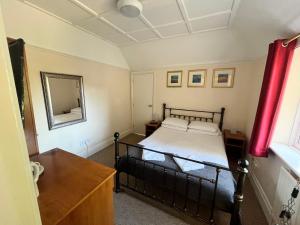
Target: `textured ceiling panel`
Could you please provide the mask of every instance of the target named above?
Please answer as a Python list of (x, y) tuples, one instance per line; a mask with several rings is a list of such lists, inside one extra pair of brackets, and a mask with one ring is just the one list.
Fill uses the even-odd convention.
[(223, 27), (226, 27), (228, 24), (228, 22), (230, 14), (221, 14), (221, 15), (210, 17), (205, 18), (192, 21), (191, 22), (193, 32), (201, 31), (206, 30)]
[(116, 12), (115, 10), (108, 13), (103, 14), (102, 16), (110, 22), (120, 28), (126, 32), (138, 31), (139, 30), (146, 29), (148, 28), (140, 19), (136, 18), (129, 18), (124, 16), (117, 11)]
[(164, 37), (166, 37), (181, 35), (188, 34), (188, 32), (186, 24), (183, 22), (180, 23), (156, 28)]
[(191, 18), (195, 18), (200, 17), (211, 14), (229, 10), (230, 11), (232, 7), (233, 1), (234, 0), (183, 0), (184, 3), (188, 13), (188, 17)]
[(116, 3), (118, 1), (114, 0), (80, 0), (80, 2), (84, 4), (86, 6), (99, 14), (110, 11), (114, 9), (115, 9)]
[(146, 1), (144, 2), (144, 6), (143, 15), (155, 26), (171, 23), (176, 22), (182, 20), (182, 16), (177, 4), (176, 0), (165, 0), (161, 1), (154, 0), (150, 1)]
[(77, 6), (73, 3), (67, 0), (29, 0), (27, 1), (45, 10), (70, 22), (77, 22), (84, 19), (88, 18), (92, 16), (89, 13)]
[(104, 22), (97, 18), (94, 18), (83, 21), (81, 22), (83, 23), (79, 23), (78, 26), (82, 27), (87, 30), (91, 32), (99, 35), (105, 38), (105, 37), (110, 36), (115, 36), (119, 34), (119, 32), (115, 29)]
[(114, 36), (110, 37), (110, 41), (114, 42), (115, 43), (120, 46), (130, 45), (135, 43), (135, 41), (134, 41), (128, 37), (123, 35), (117, 35), (119, 36)]
[(137, 18), (129, 18), (122, 15), (117, 9), (117, 0), (29, 0), (25, 1), (20, 1), (34, 5), (59, 17), (72, 24), (118, 45), (123, 44), (127, 45), (142, 42), (159, 39), (168, 38), (175, 36), (186, 35), (205, 30), (217, 29), (221, 27), (227, 28), (231, 20), (232, 9), (238, 8), (234, 4), (238, 4), (240, 0), (140, 0), (143, 5), (143, 10), (141, 16)]
[(142, 30), (144, 31), (140, 31), (133, 33), (130, 34), (131, 36), (139, 41), (144, 41), (156, 39), (158, 38), (156, 34), (151, 30)]

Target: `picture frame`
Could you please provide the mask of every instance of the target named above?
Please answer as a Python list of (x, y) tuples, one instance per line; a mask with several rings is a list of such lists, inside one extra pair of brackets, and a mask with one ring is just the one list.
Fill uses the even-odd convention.
[(182, 85), (182, 71), (168, 71), (167, 74), (167, 87), (181, 87)]
[(190, 87), (198, 87), (202, 88), (205, 87), (205, 83), (206, 79), (207, 71), (206, 69), (197, 69), (195, 70), (189, 70), (188, 73), (188, 79), (187, 86)]
[(215, 88), (232, 88), (234, 84), (235, 68), (217, 68), (213, 70), (212, 87)]

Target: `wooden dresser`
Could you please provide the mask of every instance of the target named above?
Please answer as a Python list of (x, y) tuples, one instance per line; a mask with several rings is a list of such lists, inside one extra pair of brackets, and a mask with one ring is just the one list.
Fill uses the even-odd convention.
[(38, 200), (41, 217), (43, 225), (114, 225), (113, 194), (113, 178), (116, 170), (77, 156), (59, 149), (55, 149), (48, 152), (35, 156), (31, 157), (31, 160), (39, 162), (44, 166), (45, 170), (38, 180), (38, 185), (40, 194)]
[(246, 155), (246, 145), (247, 139), (245, 135), (241, 132), (237, 131), (236, 133), (233, 133), (229, 130), (225, 129), (223, 133), (224, 133), (224, 143), (228, 154), (237, 153), (238, 157), (241, 158), (245, 157)]

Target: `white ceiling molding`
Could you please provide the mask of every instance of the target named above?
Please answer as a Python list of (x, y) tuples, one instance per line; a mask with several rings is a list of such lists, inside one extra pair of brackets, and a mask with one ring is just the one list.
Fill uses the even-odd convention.
[(240, 5), (240, 0), (234, 0), (232, 4), (230, 17), (228, 25), (228, 28), (231, 28), (234, 20), (236, 16), (238, 9)]
[(141, 14), (139, 18), (153, 31), (159, 38), (163, 38), (163, 37), (155, 28), (143, 15), (142, 16)]
[[(140, 0), (144, 6), (144, 10), (138, 18), (125, 18), (117, 10), (116, 1), (108, 0), (38, 0), (19, 0), (48, 14), (60, 19), (81, 29), (119, 46), (124, 46), (156, 40), (196, 34), (218, 29), (226, 29), (232, 22), (235, 12), (238, 7), (240, 0), (212, 0), (208, 1), (190, 0), (166, 0), (162, 1), (152, 0)], [(95, 23), (92, 27), (87, 24), (92, 18), (96, 18), (118, 32), (118, 34), (113, 35), (109, 33), (100, 32), (101, 29)], [(229, 16), (220, 16), (225, 14)], [(123, 35), (122, 39), (119, 34)], [(186, 29), (182, 26), (186, 26)]]
[(98, 14), (97, 12), (91, 9), (85, 5), (81, 2), (77, 0), (68, 0), (71, 2), (75, 4), (84, 10), (85, 10), (92, 15), (97, 16)]
[(120, 32), (120, 33), (125, 35), (132, 40), (136, 42), (138, 41), (130, 35), (128, 34), (123, 30), (109, 21), (103, 17), (98, 17), (100, 20), (106, 23), (116, 30)]
[(188, 17), (186, 8), (182, 0), (177, 0), (177, 3), (182, 15), (184, 20), (186, 24), (187, 30), (188, 28), (189, 33), (192, 33), (192, 28)]
[(208, 14), (203, 16), (192, 18), (188, 21), (191, 21), (199, 20), (207, 18), (214, 17), (221, 15), (231, 14), (231, 10), (225, 10), (227, 11), (215, 12), (217, 13)]

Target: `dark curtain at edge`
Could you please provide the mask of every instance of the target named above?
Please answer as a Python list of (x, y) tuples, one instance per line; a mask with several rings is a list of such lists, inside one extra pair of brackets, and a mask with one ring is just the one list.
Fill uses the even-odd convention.
[(264, 75), (261, 91), (254, 124), (250, 141), (249, 146), (249, 151), (251, 155), (259, 157), (267, 157), (269, 152), (269, 147), (280, 108), (281, 102), (284, 92), (289, 72), (290, 65), (293, 57), (294, 50), (296, 45), (296, 41), (291, 42), (285, 48), (283, 45), (283, 40), (277, 40), (269, 45), (269, 49)]
[(23, 124), (24, 124), (24, 73), (24, 41), (21, 39), (19, 39), (9, 43), (9, 50), (12, 67), (14, 78), (16, 89), (18, 100), (19, 107), (22, 120)]

